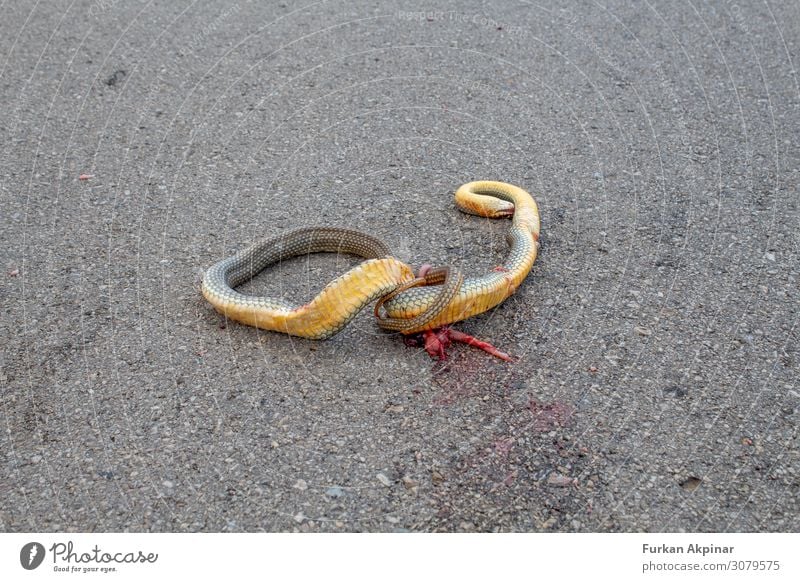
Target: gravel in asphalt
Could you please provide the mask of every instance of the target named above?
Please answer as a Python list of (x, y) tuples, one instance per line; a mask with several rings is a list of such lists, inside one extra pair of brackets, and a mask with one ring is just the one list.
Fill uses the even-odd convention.
[[(370, 1), (294, 3), (87, 1), (5, 5), (0, 30), (0, 268), (0, 430), (0, 530), (24, 531), (799, 531), (800, 457), (798, 450), (798, 198), (800, 135), (800, 10), (797, 3), (550, 3)], [(511, 365), (458, 345), (445, 366), (377, 328), (368, 309), (331, 341), (306, 341), (225, 322), (198, 293), (200, 272), (254, 239), (309, 225), (347, 225), (380, 236), (405, 262), (455, 265), (469, 275), (489, 269), (504, 257), (507, 222), (470, 217), (455, 210), (451, 195), (460, 184), (477, 179), (505, 180), (531, 191), (542, 209), (542, 249), (532, 273), (515, 295), (496, 309), (457, 326), (518, 357)], [(350, 257), (319, 256), (287, 262), (244, 287), (302, 301), (355, 262)]]

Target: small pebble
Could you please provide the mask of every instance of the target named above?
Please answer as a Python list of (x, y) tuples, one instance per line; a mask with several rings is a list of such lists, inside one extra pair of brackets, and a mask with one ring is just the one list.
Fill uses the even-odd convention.
[(340, 497), (345, 494), (341, 487), (335, 486), (334, 486), (327, 488), (326, 493), (329, 497), (336, 498)]
[(567, 487), (573, 484), (574, 480), (567, 476), (557, 473), (551, 473), (547, 479), (547, 484), (552, 486), (559, 487)]
[(376, 476), (376, 477), (383, 485), (388, 487), (391, 486), (391, 482), (388, 477), (384, 474), (379, 472)]
[(401, 480), (403, 484), (406, 489), (411, 490), (418, 486), (419, 483), (410, 477), (408, 476), (404, 476)]
[(691, 476), (679, 484), (684, 489), (688, 491), (693, 491), (697, 489), (702, 482), (703, 479)]

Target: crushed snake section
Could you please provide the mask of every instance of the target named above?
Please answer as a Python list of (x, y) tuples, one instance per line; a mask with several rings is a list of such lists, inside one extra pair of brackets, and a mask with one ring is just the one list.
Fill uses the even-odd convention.
[(402, 326), (402, 322), (413, 320), (423, 313), (429, 313), (438, 293), (436, 287), (417, 287), (402, 291), (381, 305), (386, 314), (378, 319), (378, 325), (384, 328), (398, 330), (407, 335), (444, 326), (484, 312), (499, 304), (516, 291), (530, 271), (537, 256), (540, 227), (540, 218), (537, 204), (525, 190), (507, 183), (491, 181), (478, 181), (463, 185), (455, 193), (456, 204), (465, 213), (494, 218), (513, 216), (512, 224), (506, 239), (510, 248), (505, 263), (483, 276), (466, 278), (452, 301), (433, 318), (421, 325)]

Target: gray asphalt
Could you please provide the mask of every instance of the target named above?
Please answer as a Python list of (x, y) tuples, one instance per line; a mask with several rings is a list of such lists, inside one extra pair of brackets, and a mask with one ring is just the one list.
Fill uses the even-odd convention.
[[(800, 531), (798, 340), (798, 184), (800, 180), (800, 8), (796, 2), (639, 3), (417, 2), (156, 2), (4, 2), (0, 27), (1, 367), (0, 529), (7, 531)], [(198, 294), (198, 273), (254, 239), (317, 223), (359, 228), (383, 238), (403, 261), (455, 265), (470, 275), (490, 268), (504, 257), (507, 222), (470, 217), (454, 209), (452, 192), (475, 178), (503, 180), (529, 189), (542, 207), (541, 257), (517, 294), (493, 311), (457, 325), (518, 357), (510, 365), (463, 346), (454, 347), (446, 366), (378, 329), (368, 309), (332, 340), (313, 343), (225, 322)], [(245, 289), (303, 301), (356, 261), (346, 257), (312, 256), (266, 272)]]

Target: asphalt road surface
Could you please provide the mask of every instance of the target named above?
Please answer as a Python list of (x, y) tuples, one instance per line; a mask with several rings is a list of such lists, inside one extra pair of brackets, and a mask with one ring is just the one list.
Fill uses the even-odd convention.
[[(7, 531), (800, 531), (798, 292), (798, 184), (800, 180), (800, 8), (796, 2), (569, 3), (489, 2), (144, 2), (99, 1), (3, 3), (0, 27), (1, 367), (0, 529)], [(467, 216), (455, 209), (451, 195), (460, 184), (477, 179), (505, 180), (531, 191), (542, 209), (542, 248), (532, 273), (514, 296), (492, 311), (456, 325), (517, 357), (511, 365), (464, 346), (454, 346), (445, 365), (377, 328), (369, 308), (328, 342), (307, 341), (228, 323), (202, 299), (197, 282), (203, 269), (257, 238), (312, 224), (354, 227), (379, 236), (408, 264), (456, 265), (468, 275), (484, 272), (503, 260), (508, 222)], [(316, 254), (267, 271), (244, 290), (305, 301), (356, 259)]]

